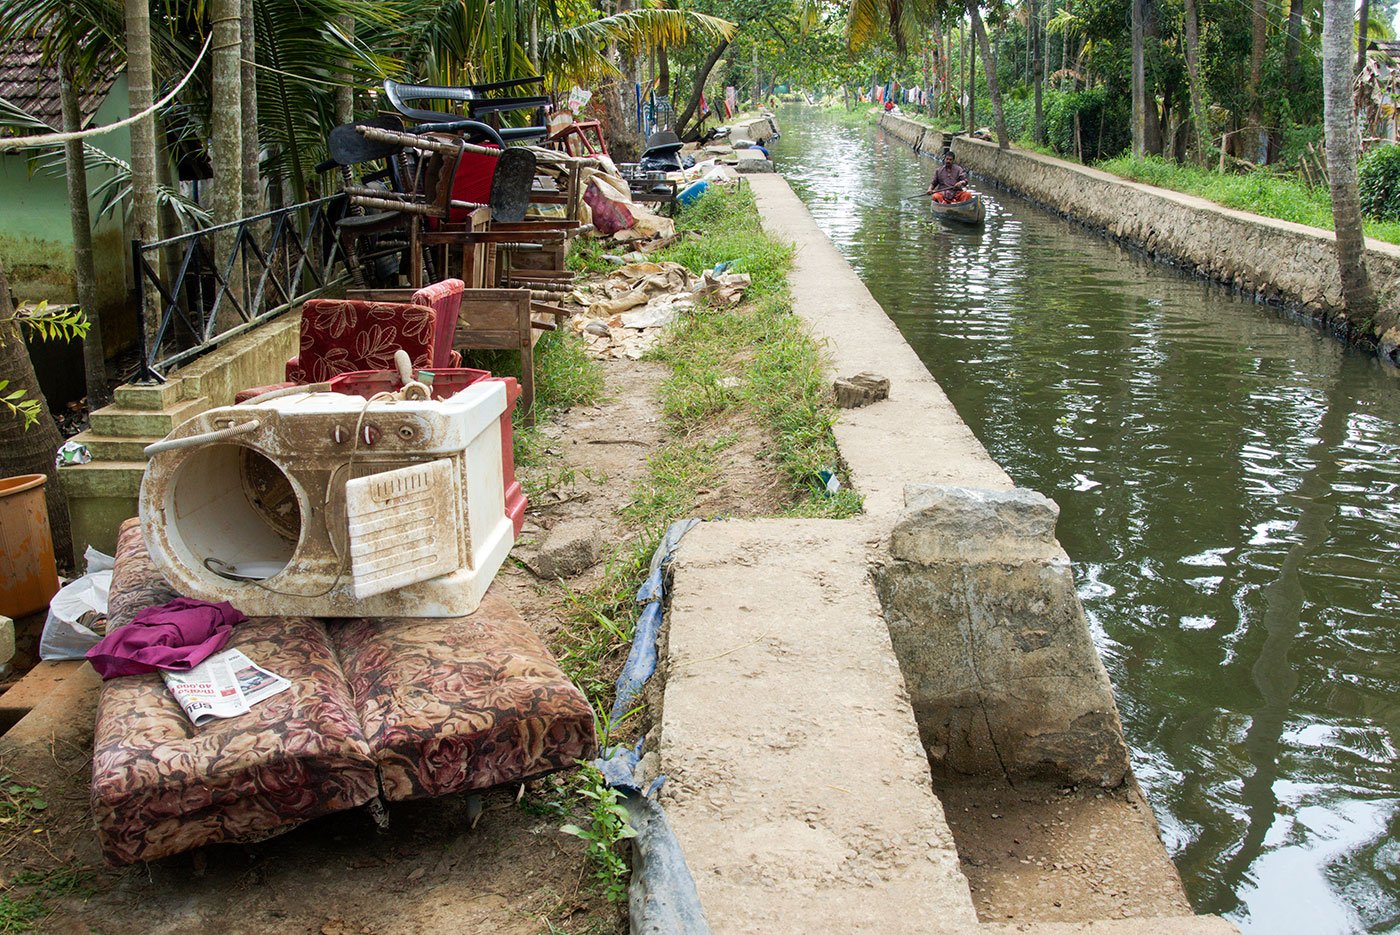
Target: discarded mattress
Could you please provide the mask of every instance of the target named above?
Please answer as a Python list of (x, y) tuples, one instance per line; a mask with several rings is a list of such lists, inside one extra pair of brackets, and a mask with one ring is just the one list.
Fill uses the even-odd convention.
[[(573, 765), (595, 753), (592, 713), (586, 701), (510, 605), (490, 594), (471, 618), (328, 621), (309, 617), (256, 617), (236, 627), (229, 645), (292, 682), (292, 688), (235, 717), (195, 728), (155, 674), (105, 681), (98, 706), (93, 765), (92, 803), (103, 853), (113, 865), (149, 861), (212, 843), (251, 842), (271, 837), (315, 817), (365, 804), (378, 795), (394, 800), (440, 795), (530, 778)], [(124, 626), (143, 608), (176, 597), (152, 564), (136, 520), (121, 527), (109, 607), (109, 629)]]

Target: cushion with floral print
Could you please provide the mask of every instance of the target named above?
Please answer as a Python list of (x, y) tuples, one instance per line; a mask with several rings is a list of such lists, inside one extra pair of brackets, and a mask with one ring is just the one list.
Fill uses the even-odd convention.
[[(97, 712), (91, 797), (101, 847), (108, 861), (116, 865), (153, 860), (212, 843), (257, 841), (284, 831), (311, 818), (362, 805), (378, 794), (375, 767), (345, 678), (321, 620), (300, 617), (253, 618), (235, 628), (228, 646), (290, 681), (292, 686), (235, 718), (214, 720), (196, 728), (156, 674), (116, 678), (103, 683)], [(138, 526), (132, 521), (121, 529), (109, 605), (109, 627), (124, 626), (142, 608), (174, 597), (151, 564)]]
[(433, 367), (433, 349), (437, 325), (435, 311), (430, 307), (403, 303), (342, 299), (312, 299), (303, 304), (298, 355), (287, 362), (285, 379), (297, 384), (324, 382), (337, 374), (361, 370), (394, 370), (393, 351), (400, 349), (406, 351), (415, 367)]
[(386, 798), (396, 800), (433, 796), (517, 781), (567, 767), (595, 755), (593, 717), (587, 700), (562, 672), (543, 643), (505, 600), (489, 592), (477, 610), (468, 617), (441, 619), (376, 618), (347, 620), (331, 626), (330, 633), (350, 683), (367, 739), (379, 765), (381, 787)]

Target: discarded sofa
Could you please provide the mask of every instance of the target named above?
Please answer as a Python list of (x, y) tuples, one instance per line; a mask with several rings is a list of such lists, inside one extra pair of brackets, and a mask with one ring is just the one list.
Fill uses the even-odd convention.
[[(588, 703), (509, 604), (489, 594), (474, 615), (459, 618), (326, 620), (309, 617), (261, 617), (237, 626), (229, 645), (292, 682), (292, 688), (263, 702), (247, 714), (194, 728), (156, 674), (112, 679), (101, 686), (94, 743), (92, 801), (102, 851), (113, 865), (150, 861), (216, 842), (249, 843), (275, 836), (307, 820), (368, 803), (377, 796), (394, 801), (486, 788), (566, 768), (595, 754), (593, 719)], [(177, 597), (152, 564), (136, 520), (121, 528), (109, 606), (109, 630), (124, 626), (143, 608)]]

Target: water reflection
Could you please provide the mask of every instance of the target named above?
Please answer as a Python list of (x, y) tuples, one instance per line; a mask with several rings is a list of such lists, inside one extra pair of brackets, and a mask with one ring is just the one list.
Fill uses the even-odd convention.
[(1400, 380), (1394, 372), (1279, 312), (1238, 301), (1224, 289), (1177, 274), (1000, 192), (993, 192), (982, 231), (932, 220), (919, 197), (934, 167), (897, 141), (804, 110), (788, 114), (774, 158), (929, 367), (982, 441), (1018, 482), (1054, 497), (1062, 510), (1058, 533), (1073, 560), (1098, 643), (1117, 686), (1134, 759), (1193, 901), (1201, 911), (1226, 912), (1251, 933), (1400, 931), (1400, 777), (1395, 770), (1400, 602)]

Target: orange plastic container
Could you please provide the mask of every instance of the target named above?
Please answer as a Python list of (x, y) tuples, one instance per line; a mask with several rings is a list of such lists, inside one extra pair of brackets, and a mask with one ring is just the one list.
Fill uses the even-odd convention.
[(0, 615), (16, 618), (44, 609), (59, 587), (51, 532), (48, 519), (44, 487), (47, 477), (41, 473), (0, 479)]

